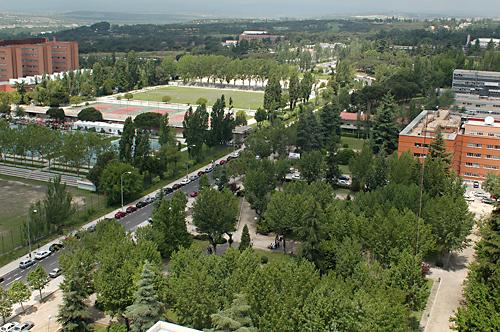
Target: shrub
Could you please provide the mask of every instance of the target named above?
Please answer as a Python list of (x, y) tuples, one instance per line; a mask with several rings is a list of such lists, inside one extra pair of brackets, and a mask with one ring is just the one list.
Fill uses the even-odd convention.
[(162, 102), (167, 103), (169, 103), (172, 99), (172, 97), (168, 95), (166, 95), (162, 97)]
[(65, 113), (63, 109), (61, 108), (55, 107), (51, 107), (46, 111), (46, 115), (47, 115), (52, 119), (54, 119), (62, 121), (65, 119)]
[(102, 113), (98, 110), (93, 107), (89, 107), (82, 109), (78, 114), (78, 119), (84, 121), (102, 121), (103, 119)]
[(206, 98), (202, 97), (201, 97), (197, 99), (196, 104), (201, 105), (207, 105), (208, 101)]
[(337, 159), (339, 164), (342, 165), (348, 165), (350, 160), (353, 158), (355, 154), (353, 150), (351, 149), (342, 149), (344, 150), (340, 150), (337, 154)]
[(261, 264), (267, 264), (269, 260), (267, 256), (261, 256)]

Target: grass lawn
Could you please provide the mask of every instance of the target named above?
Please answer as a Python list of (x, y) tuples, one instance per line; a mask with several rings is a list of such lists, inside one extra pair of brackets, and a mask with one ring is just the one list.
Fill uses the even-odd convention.
[(340, 172), (343, 174), (351, 174), (350, 170), (348, 165), (339, 165)]
[(355, 137), (342, 136), (341, 139), (341, 146), (343, 146), (345, 144), (349, 145), (348, 146), (348, 148), (355, 150), (361, 150), (365, 141), (364, 139), (355, 138)]
[(214, 104), (217, 98), (220, 98), (222, 94), (224, 94), (227, 105), (231, 97), (235, 108), (249, 109), (256, 109), (263, 106), (264, 93), (262, 92), (238, 91), (221, 89), (201, 88), (179, 87), (171, 86), (156, 89), (146, 92), (135, 94), (133, 98), (137, 100), (156, 101), (162, 102), (162, 97), (167, 95), (172, 98), (171, 103), (191, 104), (195, 104), (198, 99), (202, 97), (207, 99), (210, 106)]

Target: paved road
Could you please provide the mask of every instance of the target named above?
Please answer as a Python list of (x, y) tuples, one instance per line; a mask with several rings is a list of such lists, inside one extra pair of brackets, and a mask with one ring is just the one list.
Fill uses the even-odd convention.
[[(148, 220), (152, 213), (155, 204), (151, 204), (143, 208), (139, 209), (135, 212), (124, 217), (120, 221), (124, 226), (127, 231), (133, 231), (142, 223)], [(30, 268), (23, 270), (18, 267), (3, 275), (4, 280), (0, 285), (4, 288), (8, 288), (13, 281), (20, 280), (26, 280), (27, 275), (36, 265), (30, 266)], [(47, 273), (58, 266), (58, 259), (61, 253), (61, 250), (40, 261), (36, 264), (43, 266)], [(199, 180), (196, 180), (178, 189), (188, 194), (194, 191), (198, 191), (199, 185)], [(170, 198), (173, 194), (173, 193), (166, 196), (166, 198)], [(45, 249), (49, 246), (46, 246), (41, 249)], [(209, 177), (210, 181), (211, 177)], [(150, 194), (149, 196), (154, 194)]]

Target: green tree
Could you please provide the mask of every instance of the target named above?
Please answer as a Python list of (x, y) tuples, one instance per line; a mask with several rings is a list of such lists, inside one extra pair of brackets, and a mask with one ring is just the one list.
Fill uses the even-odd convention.
[(202, 150), (203, 145), (207, 139), (208, 124), (209, 120), (209, 115), (206, 109), (206, 105), (201, 105), (193, 112), (191, 106), (187, 111), (184, 116), (183, 127), (184, 128), (183, 135), (186, 140), (188, 147), (188, 152), (193, 156), (200, 158), (200, 154)]
[(303, 151), (308, 151), (320, 149), (322, 145), (323, 139), (321, 135), (322, 133), (315, 114), (310, 110), (304, 109), (300, 115), (299, 120), (297, 126), (297, 146)]
[(160, 120), (159, 135), (159, 144), (163, 146), (167, 144), (171, 140), (171, 136), (170, 127), (168, 126), (169, 122), (168, 112), (162, 116)]
[(65, 278), (60, 287), (63, 291), (63, 302), (59, 307), (57, 318), (58, 323), (62, 325), (62, 331), (67, 332), (83, 332), (92, 331), (92, 330), (89, 324), (90, 316), (87, 306), (85, 302), (87, 295), (83, 289), (82, 284), (82, 280), (74, 277), (69, 278)]
[(43, 300), (42, 294), (42, 290), (46, 287), (49, 281), (48, 275), (43, 268), (39, 265), (33, 270), (28, 273), (27, 277), (27, 281), (31, 288), (39, 291), (40, 298), (40, 302), (44, 301)]
[(398, 133), (399, 134), (395, 119), (396, 108), (394, 98), (388, 93), (382, 100), (377, 110), (373, 124), (373, 130), (372, 134), (373, 148), (374, 153), (377, 154), (382, 151), (384, 151), (388, 155), (392, 154), (397, 148)]
[(134, 98), (133, 94), (131, 93), (126, 93), (123, 95), (125, 99), (130, 100)]
[(19, 280), (17, 280), (12, 283), (10, 287), (7, 291), (8, 296), (12, 302), (15, 302), (20, 304), (22, 308), (23, 312), (25, 312), (25, 308), (24, 307), (23, 302), (28, 301), (31, 296), (31, 292), (28, 286), (23, 282)]
[(301, 97), (301, 91), (300, 82), (298, 78), (297, 73), (294, 72), (290, 78), (289, 86), (288, 90), (289, 94), (290, 109), (292, 110), (296, 107), (296, 103)]
[(127, 316), (132, 320), (131, 331), (136, 332), (140, 332), (145, 331), (152, 327), (155, 323), (161, 319), (162, 315), (162, 307), (157, 297), (157, 292), (155, 288), (155, 276), (153, 271), (153, 267), (149, 262), (145, 262), (137, 287), (134, 303), (127, 308)]
[(204, 97), (201, 97), (196, 100), (195, 104), (201, 106), (206, 106), (208, 103), (208, 99)]
[(134, 118), (134, 125), (137, 130), (159, 130), (160, 128), (162, 116), (161, 114), (154, 112), (146, 112), (138, 115)]
[(274, 189), (275, 185), (275, 180), (273, 172), (271, 173), (267, 167), (258, 167), (256, 168), (250, 168), (246, 174), (243, 182), (245, 190), (245, 196), (248, 201), (257, 214), (260, 215), (264, 212), (266, 207), (268, 198), (268, 194)]
[(152, 227), (156, 235), (156, 241), (158, 245), (158, 249), (163, 257), (169, 258), (172, 254), (175, 251), (182, 247), (188, 247), (191, 243), (191, 237), (186, 228), (186, 212), (185, 212), (187, 201), (184, 193), (180, 192), (176, 192), (173, 196), (171, 200), (162, 200), (160, 205), (154, 212), (152, 217), (153, 223)]
[(267, 114), (266, 110), (262, 108), (258, 108), (255, 115), (255, 119), (259, 125), (262, 121), (263, 121), (267, 119)]
[(134, 147), (133, 156), (134, 166), (138, 168), (141, 173), (145, 171), (147, 166), (147, 162), (150, 156), (150, 135), (148, 130), (138, 130), (135, 139), (135, 143)]
[(197, 227), (199, 232), (207, 235), (215, 253), (218, 242), (225, 233), (231, 238), (232, 233), (235, 229), (236, 218), (238, 213), (238, 202), (234, 195), (228, 190), (219, 191), (213, 189), (209, 189), (201, 192), (193, 207), (193, 224)]
[(282, 90), (279, 77), (276, 75), (272, 75), (274, 76), (270, 77), (267, 83), (264, 94), (264, 103), (263, 105), (264, 109), (271, 113), (278, 109), (281, 104), (281, 98)]
[(164, 95), (166, 96), (162, 96), (162, 102), (168, 104), (172, 99), (172, 97), (168, 95)]
[(325, 167), (324, 157), (322, 151), (312, 151), (310, 152), (306, 152), (302, 154), (299, 166), (301, 172), (301, 176), (309, 183), (317, 180), (322, 179), (324, 173)]
[(43, 202), (43, 209), (45, 213), (45, 219), (49, 223), (53, 225), (58, 229), (68, 223), (75, 212), (75, 209), (72, 204), (72, 194), (66, 189), (66, 184), (61, 182), (61, 177), (57, 176), (48, 183), (46, 196)]
[(117, 156), (115, 151), (108, 151), (98, 155), (96, 162), (89, 172), (87, 177), (96, 187), (98, 191), (100, 187), (100, 179), (103, 171), (107, 164), (113, 160), (117, 160)]
[(247, 125), (247, 121), (246, 112), (243, 110), (239, 110), (236, 114), (234, 122), (235, 126), (243, 126)]
[(311, 72), (306, 72), (300, 84), (301, 97), (304, 102), (308, 102), (311, 94), (314, 83), (314, 78)]
[(220, 332), (232, 331), (243, 332), (257, 332), (257, 329), (253, 325), (250, 315), (251, 311), (251, 307), (248, 305), (244, 294), (236, 294), (232, 303), (228, 308), (210, 316), (211, 317), (213, 329), (207, 331)]
[(8, 295), (8, 291), (2, 288), (0, 288), (0, 315), (2, 318), (3, 323), (6, 323), (6, 319), (12, 314), (12, 301)]
[(331, 186), (336, 185), (338, 179), (341, 174), (339, 166), (339, 161), (337, 155), (337, 147), (336, 143), (331, 143), (327, 152), (327, 155), (325, 159), (325, 178)]
[(55, 107), (51, 107), (46, 111), (46, 115), (47, 115), (52, 119), (58, 120), (60, 121), (64, 121), (65, 117), (65, 113), (63, 109), (61, 108)]
[(333, 103), (328, 103), (323, 107), (319, 113), (319, 124), (321, 132), (322, 144), (324, 146), (328, 146), (329, 144), (338, 143), (340, 140), (340, 133), (341, 135), (340, 126), (341, 122), (339, 109)]
[(78, 114), (78, 119), (84, 121), (102, 121), (103, 119), (102, 113), (98, 110), (93, 107), (89, 107), (82, 109)]
[(121, 199), (121, 179), (123, 174), (123, 193), (125, 201), (135, 198), (139, 194), (140, 194), (143, 188), (143, 181), (142, 177), (136, 169), (131, 165), (115, 161), (111, 161), (105, 166), (100, 179), (100, 191), (105, 194), (110, 205), (119, 203)]
[(128, 117), (125, 122), (123, 132), (120, 139), (119, 144), (119, 159), (124, 162), (132, 163), (133, 159), (133, 149), (135, 134), (135, 127), (131, 117)]
[(246, 250), (247, 248), (251, 248), (251, 240), (248, 228), (249, 227), (245, 224), (242, 231), (241, 238), (239, 246), (239, 250), (242, 251)]

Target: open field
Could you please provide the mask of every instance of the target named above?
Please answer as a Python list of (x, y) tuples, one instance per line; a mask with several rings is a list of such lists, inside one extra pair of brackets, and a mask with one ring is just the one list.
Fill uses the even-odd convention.
[(355, 150), (361, 150), (366, 140), (353, 137), (346, 136), (342, 136), (341, 139), (341, 146), (343, 146), (345, 144), (349, 145), (348, 146), (348, 148)]
[(185, 87), (180, 87), (170, 86), (156, 89), (146, 92), (139, 93), (134, 95), (134, 99), (138, 100), (153, 101), (161, 102), (163, 96), (170, 95), (172, 103), (189, 104), (195, 104), (198, 99), (202, 97), (207, 99), (209, 106), (213, 105), (217, 98), (220, 98), (223, 93), (228, 104), (230, 98), (232, 98), (234, 108), (251, 109), (255, 110), (263, 105), (264, 92), (241, 91), (221, 89)]
[[(29, 208), (31, 204), (44, 199), (47, 188), (47, 184), (42, 182), (28, 180), (0, 175), (0, 200), (3, 204), (0, 210), (0, 252), (1, 262), (6, 256), (1, 255), (8, 252), (17, 247), (23, 245), (26, 237), (22, 234), (24, 225), (27, 221)], [(94, 193), (81, 190), (76, 188), (68, 187), (68, 189), (73, 195), (73, 200), (78, 208), (78, 211), (75, 220), (83, 219), (89, 212), (102, 210), (105, 206), (105, 198)]]

